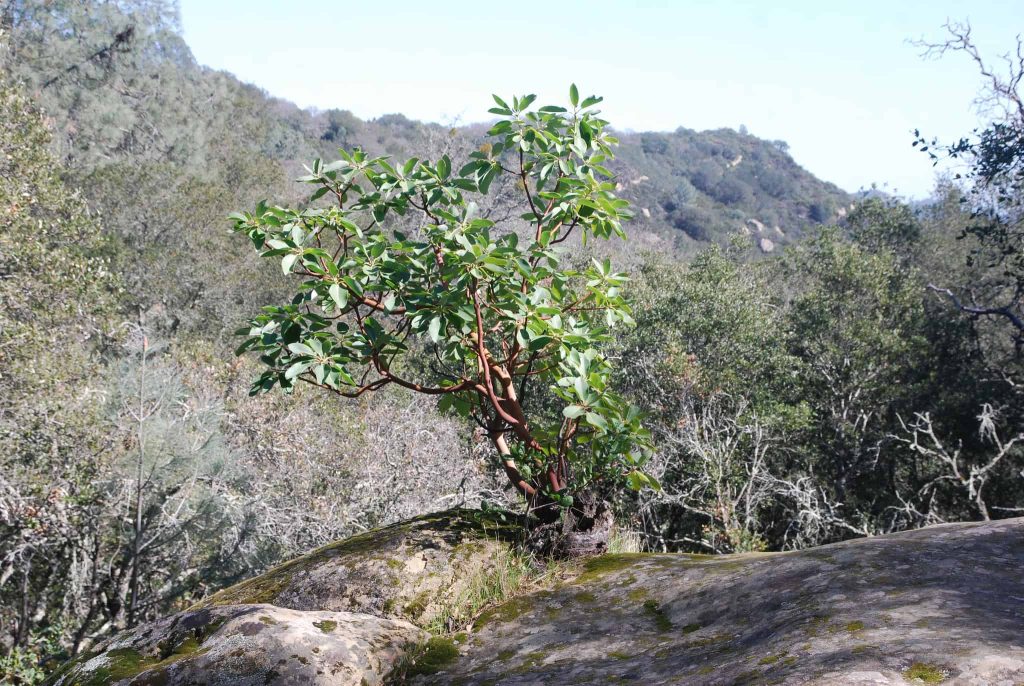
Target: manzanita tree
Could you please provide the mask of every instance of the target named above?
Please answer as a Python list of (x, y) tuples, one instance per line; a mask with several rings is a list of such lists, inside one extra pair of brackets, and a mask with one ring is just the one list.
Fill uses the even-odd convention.
[[(504, 100), (494, 95), (499, 120), (488, 132), (489, 140), (458, 170), (446, 154), (435, 162), (413, 158), (400, 164), (356, 150), (327, 165), (317, 159), (301, 181), (315, 186), (307, 208), (291, 209), (260, 204), (253, 213), (233, 214), (235, 232), (247, 234), (262, 256), (279, 260), (284, 273), (301, 281), (291, 304), (268, 306), (239, 333), (248, 336), (237, 352), (258, 351), (267, 368), (252, 386), (254, 393), (306, 383), (351, 399), (393, 384), (438, 399), (440, 408), (472, 419), (488, 436), (512, 485), (535, 506), (571, 506), (573, 492), (624, 479), (633, 489), (654, 484), (641, 470), (650, 448), (639, 411), (610, 389), (611, 366), (600, 351), (613, 326), (634, 323), (622, 291), (627, 278), (604, 260), (580, 269), (567, 267), (563, 244), (572, 239), (625, 237), (621, 224), (629, 215), (627, 202), (616, 197), (607, 164), (616, 141), (595, 108), (601, 97), (580, 98), (575, 86), (570, 87), (570, 107), (548, 106), (533, 109), (534, 95)], [(525, 212), (506, 227), (480, 215), (473, 198), (484, 195), (501, 174), (514, 177)]]

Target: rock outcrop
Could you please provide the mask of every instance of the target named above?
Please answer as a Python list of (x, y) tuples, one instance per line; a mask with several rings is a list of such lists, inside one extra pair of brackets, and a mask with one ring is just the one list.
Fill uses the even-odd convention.
[(216, 593), (196, 607), (261, 603), (292, 609), (359, 612), (387, 618), (406, 620), (424, 626), (437, 619), (444, 608), (456, 600), (471, 581), (491, 566), (517, 535), (517, 530), (499, 515), (469, 510), (455, 510), (421, 517), (356, 536), (322, 548), (277, 567), (264, 574)]
[(360, 613), (297, 611), (266, 605), (231, 605), (184, 612), (116, 636), (101, 646), (94, 656), (72, 664), (55, 682), (70, 684), (292, 684), (377, 686), (409, 649), (427, 640), (427, 633), (407, 622), (383, 619)]
[(826, 685), (937, 684), (984, 686), (1024, 684), (1024, 518), (997, 522), (943, 525), (901, 534), (846, 542), (800, 552), (719, 556), (669, 555), (614, 555), (593, 559), (575, 581), (504, 604), (481, 618), (462, 656), (443, 672), (413, 682), (435, 684), (599, 684), (622, 683), (707, 685), (760, 684)]
[(422, 628), (434, 622), (467, 591), (468, 586), (498, 564), (516, 531), (501, 515), (468, 510), (453, 510), (400, 523), (329, 545), (220, 592), (187, 611), (121, 633), (60, 669), (48, 682), (56, 686), (115, 684), (218, 684), (242, 686), (252, 684), (318, 684), (338, 686), (377, 684), (430, 637)]
[(938, 684), (984, 686), (1024, 684), (1024, 519), (939, 526), (895, 535), (851, 541), (800, 552), (716, 556), (635, 554), (600, 556), (564, 573), (561, 581), (486, 610), (469, 630), (452, 638), (430, 637), (423, 627), (438, 628), (437, 617), (507, 553), (511, 528), (494, 518), (465, 510), (412, 520), (327, 547), (215, 595), (200, 606), (119, 635), (62, 669), (52, 684), (379, 684), (395, 666), (413, 684), (513, 685), (538, 684), (792, 684), (797, 685)]

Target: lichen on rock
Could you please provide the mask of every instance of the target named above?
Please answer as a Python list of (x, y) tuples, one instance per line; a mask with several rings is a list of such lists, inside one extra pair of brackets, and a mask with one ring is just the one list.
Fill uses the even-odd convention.
[(188, 611), (124, 632), (63, 668), (49, 681), (54, 686), (210, 684), (310, 684), (328, 686), (374, 686), (382, 683), (383, 676), (414, 646), (428, 639), (425, 631), (405, 622), (346, 612), (299, 611), (258, 604), (223, 606)]
[(1024, 684), (1024, 519), (938, 526), (895, 535), (849, 541), (806, 551), (718, 556), (655, 554), (604, 555), (575, 566), (576, 574), (525, 592), (480, 612), (470, 634), (431, 635), (425, 630), (479, 579), (507, 563), (513, 530), (500, 521), (460, 511), (412, 520), (324, 548), (222, 592), (196, 608), (123, 633), (64, 667), (50, 682), (62, 686), (93, 684), (380, 684), (390, 671), (412, 684), (602, 684), (622, 682), (707, 685), (730, 684)]
[(119, 634), (60, 669), (49, 682), (63, 686), (93, 684), (268, 683), (377, 684), (398, 663), (431, 638), (423, 629), (463, 593), (467, 584), (500, 562), (517, 530), (502, 513), (453, 510), (410, 520), (331, 544), (222, 591), (182, 613)]
[(1024, 684), (1024, 518), (993, 522), (945, 525), (895, 535), (849, 541), (807, 551), (716, 556), (631, 554), (602, 556), (586, 562), (573, 582), (518, 598), (487, 612), (460, 658), (437, 673), (415, 677), (413, 684), (599, 684), (618, 683), (718, 685), (737, 684), (849, 684)]
[(265, 603), (298, 610), (323, 610), (359, 612), (409, 621), (421, 626), (427, 625), (464, 591), (466, 583), (494, 562), (518, 534), (509, 516), (498, 513), (459, 509), (420, 517), (359, 535), (324, 547), (274, 568), (266, 573), (223, 590), (198, 604), (197, 608), (232, 604)]

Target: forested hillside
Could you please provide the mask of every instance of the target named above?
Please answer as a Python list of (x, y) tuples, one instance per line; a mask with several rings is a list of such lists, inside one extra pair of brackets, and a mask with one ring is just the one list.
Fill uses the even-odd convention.
[(770, 142), (730, 129), (700, 132), (682, 128), (672, 133), (643, 133), (624, 136), (619, 154), (622, 171), (623, 196), (634, 202), (645, 220), (641, 226), (673, 241), (688, 253), (708, 243), (724, 243), (731, 234), (746, 235), (764, 252), (771, 252), (775, 245), (786, 244), (802, 236), (807, 228), (836, 221), (845, 216), (852, 198), (834, 185), (822, 182), (801, 168), (788, 154), (786, 144), (781, 141)]
[[(73, 3), (43, 10), (26, 3), (11, 3), (9, 69), (34, 94), (52, 117), (56, 151), (86, 191), (112, 205), (111, 184), (142, 189), (160, 165), (170, 165), (209, 181), (227, 181), (231, 187), (270, 191), (276, 174), (289, 179), (314, 157), (332, 158), (338, 147), (359, 147), (371, 154), (402, 156), (480, 144), (484, 127), (451, 128), (411, 121), (398, 113), (365, 122), (343, 110), (303, 111), (229, 75), (199, 66), (182, 40), (173, 2), (100, 3), (101, 11)], [(674, 133), (625, 134), (616, 165), (624, 197), (634, 200), (640, 214), (635, 230), (651, 232), (691, 252), (700, 242), (724, 243), (732, 232), (749, 232), (780, 245), (802, 234), (804, 228), (837, 219), (851, 197), (831, 184), (819, 181), (795, 164), (782, 141), (769, 142), (727, 129), (699, 133), (681, 127)], [(117, 176), (124, 164), (148, 167), (131, 185)], [(76, 26), (73, 33), (65, 32), (68, 19)]]
[[(290, 299), (293, 290), (276, 265), (256, 259), (251, 242), (231, 233), (228, 214), (267, 202), (293, 207), (307, 205), (309, 187), (293, 182), (315, 158), (336, 159), (340, 148), (433, 160), (449, 154), (456, 168), (485, 142), (486, 125), (451, 128), (390, 115), (366, 122), (342, 110), (307, 111), (196, 62), (182, 38), (176, 3), (166, 0), (11, 0), (0, 3), (0, 678), (35, 684), (58, 659), (317, 545), (413, 514), (480, 501), (516, 506), (491, 449), (469, 423), (400, 388), (345, 401), (304, 387), (289, 395), (248, 395), (259, 362), (234, 355), (237, 329), (265, 305)], [(631, 268), (636, 329), (618, 330), (608, 354), (618, 360), (617, 389), (647, 412), (656, 447), (649, 470), (663, 488), (614, 497), (618, 521), (649, 549), (718, 552), (789, 549), (946, 521), (996, 518), (1024, 511), (1024, 399), (1021, 394), (1019, 155), (980, 178), (942, 185), (922, 208), (852, 196), (799, 168), (784, 145), (726, 129), (700, 133), (682, 128), (672, 133), (624, 133), (612, 169), (618, 194), (634, 204), (627, 248), (593, 245), (573, 255), (582, 262), (595, 251)], [(502, 174), (491, 188), (484, 215), (517, 228), (506, 201), (519, 179)], [(1014, 115), (1000, 121), (986, 150), (1007, 151), (1024, 126)], [(970, 183), (1003, 187), (986, 213)], [(993, 93), (1021, 104), (1014, 86)]]

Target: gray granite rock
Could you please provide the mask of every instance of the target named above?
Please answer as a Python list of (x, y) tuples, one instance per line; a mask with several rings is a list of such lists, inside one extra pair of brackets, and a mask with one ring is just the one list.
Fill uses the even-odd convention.
[(508, 546), (507, 540), (517, 535), (515, 529), (498, 515), (469, 510), (453, 510), (413, 519), (337, 542), (284, 564), (264, 574), (216, 593), (197, 607), (211, 607), (227, 604), (268, 603), (281, 607), (303, 610), (351, 611), (411, 621), (425, 627), (465, 591), (467, 583), (487, 570)]
[(426, 632), (406, 622), (347, 612), (300, 611), (259, 604), (218, 607), (188, 611), (123, 632), (69, 665), (51, 681), (56, 686), (96, 684), (183, 686), (187, 684), (215, 684), (227, 686), (253, 686), (266, 684), (336, 686), (376, 686), (409, 651), (427, 639)]
[(802, 684), (838, 685), (935, 683), (978, 686), (1024, 685), (1024, 518), (996, 522), (944, 525), (896, 535), (851, 541), (800, 552), (720, 556), (666, 555), (610, 555), (592, 560), (576, 580), (511, 601), (483, 616), (459, 658), (441, 673), (417, 677), (415, 683), (515, 685), (534, 684)]
[(499, 521), (461, 510), (413, 520), (332, 545), (220, 593), (201, 606), (120, 634), (60, 670), (51, 684), (378, 684), (400, 662), (414, 684), (513, 685), (533, 684), (858, 685), (931, 684), (982, 686), (1022, 686), (1024, 677), (1024, 519), (940, 526), (889, 536), (856, 540), (799, 552), (721, 556), (635, 554), (594, 557), (555, 586), (535, 590), (485, 612), (468, 634), (430, 640), (421, 628), (433, 622), (441, 608), (457, 600), (470, 582), (499, 563), (513, 533)]
[(121, 633), (65, 666), (49, 683), (62, 685), (122, 683), (129, 684), (376, 684), (409, 649), (426, 642), (429, 634), (413, 625), (427, 626), (466, 591), (467, 585), (496, 565), (516, 530), (498, 514), (467, 510), (453, 510), (407, 521), (332, 544), (222, 591), (185, 612)]

